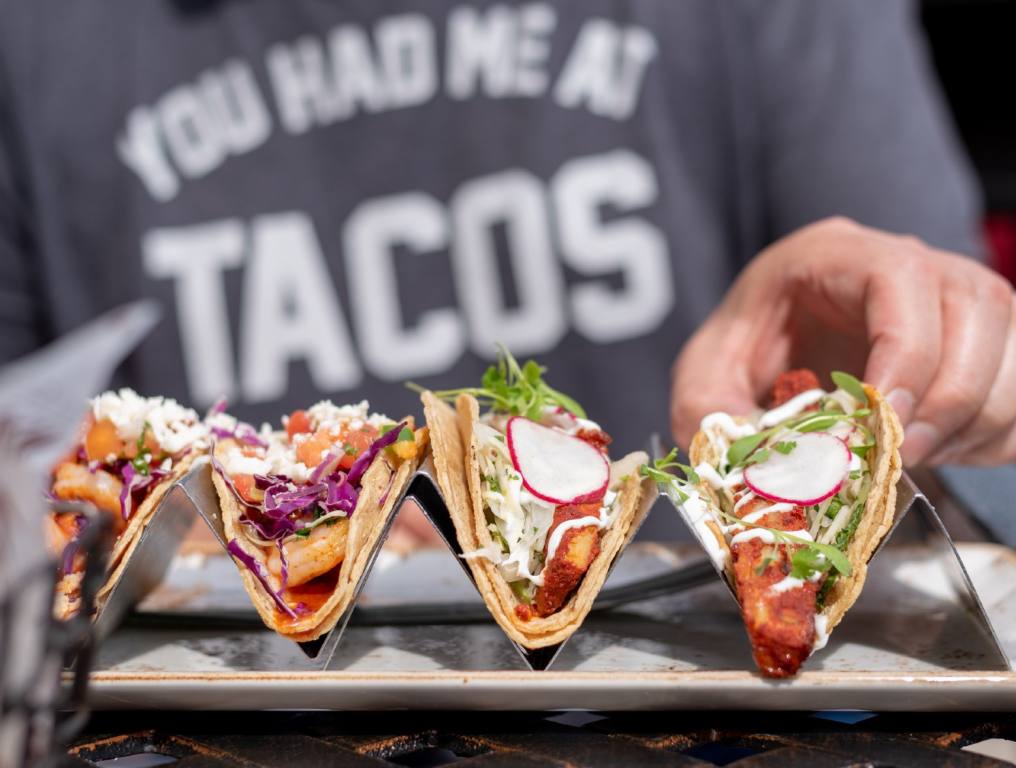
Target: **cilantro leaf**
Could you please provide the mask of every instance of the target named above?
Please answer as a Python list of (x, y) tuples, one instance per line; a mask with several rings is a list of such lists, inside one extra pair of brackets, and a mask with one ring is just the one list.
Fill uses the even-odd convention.
[(774, 450), (784, 455), (787, 455), (791, 453), (797, 445), (796, 441), (781, 441), (776, 443), (772, 446)]

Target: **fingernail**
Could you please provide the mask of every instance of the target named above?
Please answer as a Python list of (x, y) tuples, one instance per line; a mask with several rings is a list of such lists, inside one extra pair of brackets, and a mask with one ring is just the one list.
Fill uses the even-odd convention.
[(921, 463), (938, 445), (941, 439), (941, 433), (936, 427), (926, 422), (920, 421), (913, 423), (905, 429), (903, 446), (901, 451), (905, 464), (910, 465)]
[(913, 395), (909, 390), (902, 388), (896, 388), (886, 396), (886, 400), (894, 409), (902, 425), (907, 425), (912, 417), (915, 403), (915, 399)]

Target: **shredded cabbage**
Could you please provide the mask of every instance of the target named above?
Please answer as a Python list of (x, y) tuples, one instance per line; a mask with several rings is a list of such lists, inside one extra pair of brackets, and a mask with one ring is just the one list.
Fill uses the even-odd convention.
[[(497, 565), (501, 573), (510, 584), (524, 579), (528, 583), (519, 587), (528, 593), (527, 585), (535, 587), (543, 586), (544, 549), (553, 520), (556, 506), (529, 493), (523, 485), (521, 476), (513, 463), (503, 434), (488, 424), (478, 422), (473, 425), (479, 447), (478, 456), (481, 485), (481, 497), (488, 514), (489, 527), (495, 545), (464, 554), (465, 558), (484, 557)], [(609, 527), (616, 516), (613, 512), (615, 495), (609, 492), (604, 498), (596, 521), (600, 528)]]

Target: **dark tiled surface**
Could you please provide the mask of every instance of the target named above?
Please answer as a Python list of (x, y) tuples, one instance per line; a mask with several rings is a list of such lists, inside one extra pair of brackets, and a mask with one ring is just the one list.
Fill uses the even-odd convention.
[(880, 766), (990, 766), (1007, 764), (961, 750), (964, 746), (992, 738), (1016, 740), (1016, 715), (965, 713), (879, 715), (850, 726), (803, 713), (713, 712), (628, 713), (599, 715), (531, 713), (461, 713), (455, 712), (295, 713), (105, 712), (94, 716), (85, 733), (70, 747), (67, 765), (88, 767), (102, 761), (147, 753), (172, 756), (180, 768), (204, 766), (429, 766), (450, 765), (486, 768), (505, 766), (691, 766), (732, 765), (740, 768)]

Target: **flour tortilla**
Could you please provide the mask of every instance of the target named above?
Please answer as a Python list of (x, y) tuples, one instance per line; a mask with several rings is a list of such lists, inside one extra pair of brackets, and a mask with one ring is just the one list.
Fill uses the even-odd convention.
[[(515, 607), (521, 603), (494, 564), (484, 556), (465, 559), (478, 589), (493, 617), (511, 639), (530, 650), (561, 643), (577, 630), (589, 612), (614, 560), (634, 534), (641, 495), (656, 492), (649, 480), (641, 482), (634, 476), (627, 476), (618, 490), (621, 507), (614, 523), (600, 539), (601, 551), (592, 563), (579, 586), (560, 610), (545, 618), (535, 617), (525, 622), (516, 616)], [(473, 424), (479, 420), (479, 406), (475, 398), (466, 394), (459, 396), (455, 410), (429, 391), (420, 395), (430, 433), (437, 480), (443, 494), (454, 525), (459, 545), (466, 554), (494, 544), (486, 523), (480, 491), (481, 480)], [(645, 454), (631, 454), (612, 466), (635, 466), (648, 460)]]
[[(124, 530), (114, 544), (107, 563), (107, 579), (96, 595), (96, 616), (100, 612), (127, 565), (155, 511), (170, 487), (188, 472), (196, 458), (203, 451), (193, 448), (175, 462), (174, 467), (166, 477), (156, 483), (144, 500), (133, 512)], [(54, 614), (59, 620), (65, 620), (76, 614), (78, 609), (81, 575), (72, 573), (63, 576), (57, 584)]]
[[(296, 621), (281, 620), (274, 600), (245, 565), (237, 564), (246, 590), (266, 626), (287, 638), (299, 642), (314, 640), (332, 629), (354, 599), (356, 588), (365, 570), (371, 554), (418, 464), (418, 459), (403, 461), (395, 470), (382, 450), (363, 476), (357, 504), (347, 523), (344, 559), (339, 567), (338, 579), (334, 591), (321, 607), (299, 617)], [(240, 522), (244, 509), (219, 473), (213, 471), (213, 481), (218, 493), (226, 538), (236, 540), (241, 549), (262, 565), (266, 573), (269, 551), (258, 546), (244, 535), (244, 528)], [(223, 440), (215, 446), (215, 455), (220, 463), (233, 440)]]
[[(871, 486), (862, 518), (847, 548), (846, 555), (851, 565), (851, 576), (840, 576), (829, 591), (822, 614), (827, 618), (827, 631), (831, 631), (840, 621), (859, 596), (865, 582), (868, 562), (891, 527), (894, 519), (896, 502), (896, 485), (902, 470), (902, 463), (899, 449), (903, 439), (903, 430), (893, 409), (877, 390), (865, 383), (864, 388), (872, 413), (866, 420), (875, 437), (875, 446), (868, 458), (871, 471)], [(705, 433), (700, 431), (694, 436), (689, 453), (692, 467), (704, 461), (715, 466), (720, 460)], [(718, 500), (712, 488), (704, 482), (697, 486), (701, 496), (711, 500), (712, 505), (718, 505)], [(720, 546), (730, 550), (718, 526), (711, 526)], [(727, 557), (729, 583), (734, 584), (731, 562)], [(746, 419), (735, 419), (742, 424)]]

